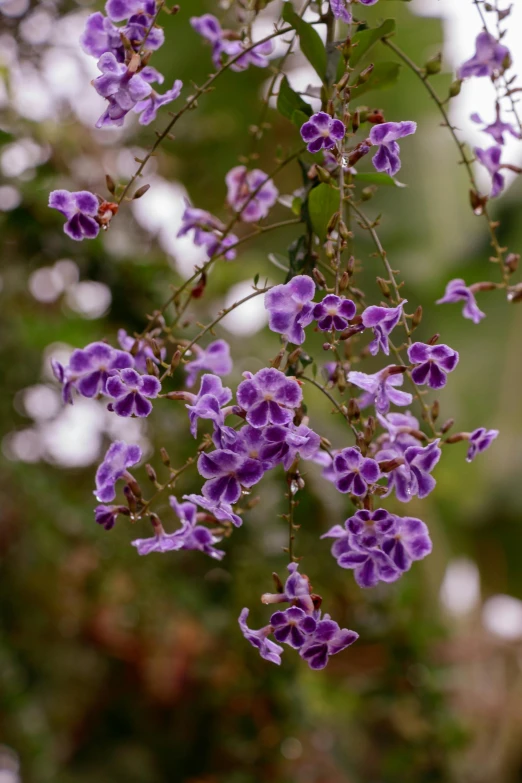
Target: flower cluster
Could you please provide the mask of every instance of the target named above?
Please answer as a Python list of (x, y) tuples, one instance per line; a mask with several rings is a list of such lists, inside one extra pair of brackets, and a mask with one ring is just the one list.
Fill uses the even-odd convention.
[(273, 594), (264, 594), (261, 599), (264, 604), (288, 603), (289, 607), (283, 611), (279, 610), (273, 613), (268, 625), (258, 630), (251, 630), (247, 624), (249, 609), (244, 607), (239, 618), (239, 624), (244, 637), (258, 650), (262, 658), (279, 665), (285, 648), (269, 639), (272, 634), (276, 640), (297, 650), (301, 658), (315, 671), (326, 667), (329, 657), (344, 650), (359, 638), (356, 632), (342, 628), (326, 614), (322, 614), (320, 607), (322, 599), (313, 593), (307, 576), (299, 574), (297, 563), (291, 563), (288, 567), (290, 574), (280, 592)]
[[(147, 64), (150, 53), (160, 48), (164, 41), (164, 32), (156, 23), (157, 13), (155, 0), (140, 2), (133, 0), (109, 0), (106, 4), (107, 17), (98, 11), (88, 18), (85, 30), (81, 38), (81, 45), (86, 53), (96, 58), (101, 75), (93, 80), (93, 86), (100, 96), (107, 100), (107, 106), (95, 127), (122, 126), (126, 116), (131, 111), (137, 112), (141, 124), (148, 125), (155, 119), (158, 109), (178, 98), (183, 85), (179, 79), (175, 81), (173, 87), (160, 96), (151, 86), (155, 82), (162, 84), (165, 79), (158, 71)], [(116, 26), (117, 22), (126, 22), (121, 26)]]
[[(54, 374), (62, 387), (63, 401), (72, 404), (75, 396), (104, 400), (109, 412), (123, 418), (148, 418), (157, 399), (183, 402), (196, 449), (182, 468), (174, 468), (165, 449), (160, 450), (166, 481), (160, 481), (152, 464), (143, 467), (156, 492), (147, 498), (132, 470), (142, 461), (141, 447), (122, 441), (111, 443), (95, 476), (95, 522), (110, 531), (120, 515), (134, 522), (149, 518), (153, 536), (131, 541), (140, 556), (154, 552), (197, 551), (219, 561), (226, 555), (218, 545), (240, 527), (255, 501), (244, 501), (269, 471), (284, 470), (289, 508), (289, 575), (284, 585), (276, 578), (277, 592), (262, 595), (264, 605), (283, 604), (260, 630), (248, 628), (248, 607), (239, 615), (240, 630), (263, 658), (279, 665), (286, 643), (314, 670), (324, 669), (330, 657), (351, 645), (359, 637), (321, 612), (322, 600), (299, 569), (293, 547), (296, 494), (305, 487), (300, 461), (319, 463), (324, 477), (353, 507), (344, 523), (334, 525), (321, 537), (334, 539), (331, 552), (340, 567), (352, 570), (359, 587), (395, 582), (432, 549), (427, 525), (417, 517), (402, 516), (378, 505), (426, 498), (437, 485), (433, 473), (447, 444), (466, 442), (468, 463), (491, 446), (499, 431), (483, 427), (449, 435), (452, 419), (438, 425), (439, 403), (426, 396), (429, 390), (442, 391), (459, 362), (459, 353), (433, 336), (425, 342), (411, 337), (422, 321), (422, 307), (409, 315), (399, 279), (376, 234), (379, 220), (368, 220), (362, 210), (374, 187), (360, 191), (355, 165), (373, 150), (371, 182), (390, 184), (401, 167), (399, 141), (417, 131), (415, 121), (388, 122), (381, 110), (349, 105), (355, 93), (371, 77), (373, 64), (360, 71), (352, 67), (350, 38), (340, 47), (345, 69), (323, 103), (324, 110), (313, 114), (283, 78), (277, 104), (298, 129), (309, 154), (321, 153), (322, 165), (302, 156), (303, 186), (290, 197), (280, 195), (272, 177), (297, 154), (281, 162), (273, 175), (251, 166), (259, 157), (256, 150), (225, 174), (227, 222), (187, 202), (177, 236), (189, 236), (209, 257), (152, 317), (139, 337), (118, 330), (119, 349), (100, 341), (73, 351), (67, 364), (53, 363)], [(223, 310), (195, 336), (185, 336), (195, 319), (179, 322), (194, 301), (204, 296), (208, 271), (219, 259), (230, 261), (237, 257), (237, 247), (254, 234), (302, 222), (304, 234), (289, 247), (286, 282), (261, 288), (256, 277), (251, 297), (263, 294), (270, 330), (280, 336), (281, 349), (269, 365), (243, 375), (234, 392), (221, 379), (234, 371), (229, 344), (219, 337), (206, 345), (199, 344), (240, 301)], [(161, 96), (151, 87), (164, 79), (148, 62), (165, 39), (156, 19), (163, 5), (151, 0), (107, 0), (104, 13), (90, 15), (80, 44), (96, 60), (100, 74), (92, 83), (107, 105), (96, 127), (121, 126), (132, 110), (144, 126), (155, 120), (158, 109), (180, 96), (181, 80)], [(120, 190), (107, 178), (115, 204), (86, 191), (54, 190), (48, 204), (66, 217), (64, 232), (73, 239), (95, 238), (109, 223), (171, 126), (206, 93), (223, 70), (242, 71), (251, 66), (266, 68), (273, 50), (272, 40), (284, 27), (257, 43), (252, 43), (250, 22), (237, 32), (223, 28), (215, 16), (208, 14), (189, 20), (193, 29), (210, 43), (216, 73), (195, 91), (143, 159), (133, 179)], [(495, 143), (474, 153), (492, 175), (492, 197), (504, 188), (502, 149), (508, 135), (521, 138), (517, 128), (503, 117), (510, 52), (485, 29), (477, 39), (475, 54), (458, 71), (459, 80), (488, 76), (498, 88), (494, 122), (487, 124), (475, 113), (472, 118)], [(370, 233), (387, 276), (376, 280), (384, 301), (357, 287), (361, 261), (354, 246), (357, 226)], [(308, 417), (306, 391), (312, 385), (323, 394), (347, 426), (334, 446)], [(462, 303), (464, 317), (478, 324), (484, 316), (475, 299), (477, 293), (498, 287), (488, 281), (467, 286), (463, 279), (453, 279), (438, 303)], [(172, 492), (189, 468), (198, 470), (201, 489), (197, 493), (169, 497), (170, 508), (180, 523), (173, 533), (153, 509), (158, 494)], [(351, 25), (355, 0), (330, 0), (330, 17)], [(496, 240), (495, 225), (486, 212), (493, 246), (502, 265), (503, 283), (515, 262)], [(264, 223), (276, 203), (293, 208), (293, 219), (279, 223)], [(331, 360), (317, 370), (311, 332), (315, 332)], [(292, 26), (302, 41), (307, 22), (300, 17)], [(478, 214), (485, 209), (487, 198), (471, 193)], [(255, 142), (268, 126), (262, 122), (251, 129)], [(406, 409), (418, 402), (423, 422)], [(285, 4), (284, 19), (294, 19), (291, 3)], [(244, 237), (238, 224), (256, 224)], [(168, 304), (176, 309), (175, 321), (168, 323)], [(378, 0), (357, 0), (359, 6), (372, 6)], [(427, 67), (422, 73), (424, 82), (432, 75)]]

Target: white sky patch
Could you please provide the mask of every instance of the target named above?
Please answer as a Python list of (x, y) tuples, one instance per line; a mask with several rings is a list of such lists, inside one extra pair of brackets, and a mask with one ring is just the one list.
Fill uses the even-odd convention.
[[(475, 39), (482, 29), (480, 18), (476, 8), (470, 0), (458, 2), (454, 0), (413, 0), (410, 5), (411, 10), (421, 16), (430, 16), (443, 19), (444, 28), (444, 61), (454, 70), (475, 53)], [(495, 89), (488, 78), (472, 78), (464, 81), (461, 93), (450, 102), (450, 116), (453, 122), (460, 130), (460, 136), (472, 146), (486, 148), (494, 144), (492, 137), (480, 131), (480, 126), (470, 121), (470, 115), (476, 111), (484, 121), (493, 122), (495, 118)], [(510, 16), (503, 25), (508, 31), (502, 42), (510, 49), (513, 60), (513, 66), (508, 73), (508, 77), (522, 72), (522, 49), (519, 44), (522, 34), (522, 3), (514, 2)], [(503, 161), (519, 165), (522, 158), (522, 143), (508, 134), (502, 158)], [(487, 193), (490, 187), (490, 177), (482, 166), (475, 165), (479, 186)], [(485, 14), (491, 34), (496, 34), (495, 14)], [(508, 170), (503, 170), (507, 185), (512, 183), (516, 175)], [(504, 111), (503, 116), (504, 121), (511, 121), (511, 116), (508, 111)], [(509, 108), (509, 101), (504, 101), (504, 106)], [(506, 1), (501, 7), (508, 6)], [(518, 114), (522, 113), (522, 104)]]
[[(261, 294), (246, 302), (226, 316), (221, 323), (229, 332), (236, 335), (247, 336), (253, 335), (259, 331), (266, 325), (268, 318), (263, 302), (263, 295)], [(248, 295), (253, 293), (252, 281), (243, 281), (233, 286), (228, 292), (223, 306), (227, 308)]]
[(482, 618), (484, 626), (489, 632), (506, 640), (517, 640), (522, 638), (522, 601), (508, 595), (498, 594), (488, 599), (485, 603), (483, 609)]
[(480, 602), (480, 580), (478, 568), (474, 562), (466, 558), (458, 558), (449, 563), (440, 590), (440, 600), (444, 607), (452, 614), (456, 616), (461, 616), (470, 612)]
[(184, 187), (178, 183), (170, 183), (159, 177), (146, 178), (151, 187), (144, 197), (132, 203), (132, 208), (137, 221), (140, 225), (157, 238), (160, 245), (164, 251), (174, 258), (176, 267), (183, 276), (192, 274), (195, 265), (203, 263), (209, 258), (203, 248), (198, 247), (194, 244), (190, 235), (178, 239), (177, 234), (181, 226), (181, 220), (185, 207), (185, 199), (188, 195)]

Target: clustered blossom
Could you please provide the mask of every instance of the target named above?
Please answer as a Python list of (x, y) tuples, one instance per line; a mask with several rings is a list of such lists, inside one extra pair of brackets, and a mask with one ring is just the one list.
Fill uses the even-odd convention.
[(290, 603), (289, 607), (283, 611), (279, 610), (273, 613), (268, 625), (258, 630), (251, 630), (247, 624), (249, 609), (244, 607), (239, 618), (239, 625), (244, 636), (259, 652), (262, 658), (278, 665), (285, 649), (268, 638), (272, 635), (279, 642), (299, 651), (300, 657), (307, 662), (311, 669), (318, 670), (325, 668), (330, 657), (345, 649), (358, 639), (358, 633), (347, 629), (343, 629), (327, 614), (323, 614), (319, 608), (321, 601), (320, 597), (312, 594), (312, 589), (307, 577), (298, 573), (298, 564), (290, 563), (288, 567), (290, 574), (281, 593), (262, 595), (262, 602), (266, 604), (281, 603)]
[(230, 346), (225, 340), (219, 339), (209, 344), (206, 349), (202, 349), (199, 345), (194, 344), (191, 349), (197, 357), (185, 365), (184, 368), (187, 373), (186, 386), (190, 388), (194, 385), (198, 372), (205, 370), (219, 376), (227, 376), (232, 370), (232, 360), (230, 354)]
[[(158, 71), (147, 64), (149, 56), (142, 56), (160, 48), (164, 41), (163, 31), (155, 24), (156, 12), (156, 3), (152, 0), (137, 2), (133, 0), (109, 0), (106, 4), (107, 17), (98, 11), (88, 18), (81, 40), (81, 45), (86, 53), (98, 59), (97, 66), (102, 75), (93, 80), (93, 86), (100, 96), (107, 100), (107, 106), (95, 127), (122, 126), (127, 115), (131, 110), (138, 114), (140, 124), (147, 125), (154, 121), (159, 108), (177, 99), (183, 86), (181, 80), (175, 80), (173, 87), (162, 95), (157, 93), (151, 86), (154, 82), (163, 83), (164, 78)], [(123, 21), (127, 23), (119, 28), (115, 23)]]
[(421, 520), (410, 517), (401, 518), (390, 513), (384, 509), (378, 509), (374, 511), (360, 510), (345, 521), (344, 526), (336, 525), (321, 537), (336, 539), (332, 547), (332, 554), (340, 567), (353, 570), (355, 579), (359, 586), (365, 588), (373, 587), (379, 582), (394, 582), (405, 572), (409, 570), (413, 562), (424, 558), (431, 552), (432, 546), (427, 527)]
[(276, 203), (279, 193), (273, 182), (262, 170), (256, 169), (248, 172), (245, 166), (237, 166), (228, 172), (226, 176), (226, 182), (228, 190), (227, 201), (234, 211), (238, 213), (244, 222), (257, 222), (266, 217), (272, 207)]
[[(220, 561), (226, 553), (215, 546), (243, 523), (241, 501), (272, 469), (285, 469), (291, 510), (295, 493), (305, 485), (298, 461), (311, 460), (324, 467), (323, 476), (351, 500), (357, 510), (341, 525), (335, 525), (321, 537), (334, 539), (331, 552), (341, 568), (353, 570), (356, 583), (365, 588), (395, 581), (432, 550), (427, 524), (414, 517), (403, 517), (373, 506), (377, 498), (394, 495), (401, 504), (429, 496), (437, 483), (432, 474), (441, 456), (440, 437), (426, 435), (411, 412), (390, 412), (391, 405), (408, 407), (414, 395), (402, 389), (405, 375), (416, 385), (442, 390), (460, 355), (447, 345), (409, 340), (419, 320), (403, 313), (407, 301), (396, 298), (393, 306), (365, 305), (363, 295), (349, 282), (349, 266), (342, 282), (338, 273), (333, 289), (315, 268), (312, 273), (325, 294), (316, 302), (316, 285), (311, 274), (292, 275), (295, 268), (311, 272), (308, 257), (302, 265), (290, 264), (289, 282), (271, 287), (263, 297), (271, 331), (281, 335), (283, 344), (304, 345), (307, 326), (331, 335), (323, 348), (334, 351), (337, 360), (322, 368), (328, 380), (342, 391), (347, 382), (363, 393), (341, 410), (355, 431), (355, 445), (337, 449), (310, 427), (302, 387), (311, 380), (298, 368), (314, 361), (300, 350), (289, 348), (287, 365), (283, 364), (284, 350), (272, 364), (254, 373), (246, 371), (234, 394), (220, 379), (232, 371), (230, 346), (220, 338), (203, 348), (196, 341), (180, 340), (169, 366), (166, 348), (177, 340), (158, 313), (140, 337), (118, 331), (119, 350), (101, 341), (73, 351), (67, 365), (52, 362), (65, 402), (73, 403), (73, 393), (89, 398), (106, 397), (109, 411), (121, 417), (148, 417), (155, 398), (184, 401), (191, 435), (196, 439), (201, 420), (206, 428), (193, 461), (202, 480), (200, 493), (169, 498), (170, 507), (182, 525), (169, 534), (129, 470), (143, 459), (140, 446), (118, 441), (111, 444), (95, 474), (95, 523), (110, 531), (120, 515), (135, 521), (148, 513), (153, 529), (152, 537), (131, 541), (139, 555), (191, 549)], [(154, 0), (107, 0), (105, 11), (89, 16), (81, 41), (84, 51), (96, 58), (100, 74), (92, 84), (108, 104), (96, 127), (121, 126), (132, 110), (144, 126), (155, 120), (159, 108), (179, 97), (183, 84), (178, 80), (161, 96), (150, 86), (164, 77), (148, 64), (151, 53), (163, 45), (165, 35), (155, 22), (160, 8)], [(280, 665), (285, 644), (297, 651), (313, 670), (324, 669), (330, 657), (356, 642), (358, 634), (341, 626), (321, 611), (322, 601), (298, 567), (290, 542), (289, 576), (283, 586), (276, 576), (278, 592), (261, 596), (263, 605), (289, 604), (273, 612), (267, 625), (255, 631), (247, 625), (249, 609), (244, 607), (238, 621), (243, 635), (265, 659)], [(265, 219), (280, 196), (277, 187), (267, 173), (240, 164), (226, 174), (227, 204), (235, 214), (227, 226), (211, 213), (186, 203), (178, 236), (193, 235), (194, 244), (205, 249), (209, 259), (234, 260), (239, 239), (230, 232), (236, 222), (257, 223)], [(311, 154), (322, 151), (327, 171), (354, 171), (353, 165), (374, 146), (378, 148), (372, 160), (376, 170), (394, 177), (401, 167), (399, 140), (416, 132), (415, 121), (385, 122), (382, 112), (375, 110), (361, 121), (372, 124), (368, 137), (348, 153), (342, 148), (347, 129), (341, 120), (320, 110), (302, 125), (300, 133)], [(214, 67), (220, 70), (227, 62), (232, 71), (268, 66), (273, 42), (250, 43), (233, 31), (223, 29), (214, 15), (206, 14), (189, 20), (194, 30), (211, 43)], [(87, 191), (56, 190), (50, 194), (49, 205), (66, 216), (64, 232), (74, 239), (95, 238), (118, 208)], [(409, 366), (391, 364), (371, 374), (353, 369), (350, 338), (370, 329), (371, 341), (359, 356), (398, 353), (391, 335), (401, 321), (405, 329)], [(459, 69), (459, 78), (488, 76), (495, 80), (510, 66), (509, 51), (486, 31), (477, 37), (475, 55)], [(521, 138), (510, 123), (503, 122), (497, 100), (495, 123), (487, 125), (476, 114), (472, 116), (494, 140), (495, 146), (474, 152), (493, 177), (492, 197), (504, 188), (501, 157), (505, 134)], [(439, 303), (464, 302), (463, 315), (477, 323), (484, 317), (473, 295), (492, 283), (470, 285), (452, 279)], [(483, 428), (443, 438), (446, 443), (468, 441), (468, 462), (491, 446), (499, 431)], [(151, 465), (145, 468), (158, 491), (172, 486), (192, 461), (175, 471), (165, 451), (161, 460), (170, 470), (170, 480), (161, 486)], [(193, 389), (201, 372), (198, 391), (162, 389), (173, 376), (181, 353), (187, 389)], [(329, 0), (334, 18), (351, 24), (352, 0)], [(114, 502), (120, 480), (126, 504)], [(340, 253), (345, 238), (338, 211)], [(373, 407), (366, 421), (359, 411)], [(379, 0), (357, 0), (363, 5), (371, 6)], [(338, 345), (348, 346), (342, 359)], [(214, 322), (202, 331), (212, 333)], [(289, 514), (290, 530), (297, 528)], [(347, 290), (354, 300), (338, 293)]]
[(455, 279), (450, 281), (447, 285), (444, 296), (436, 302), (436, 304), (464, 302), (464, 306), (462, 312), (464, 317), (471, 320), (477, 325), (486, 315), (479, 309), (472, 289), (466, 285), (464, 279)]
[(387, 122), (374, 125), (371, 129), (369, 137), (371, 144), (379, 147), (372, 160), (375, 169), (379, 172), (395, 176), (401, 168), (401, 163), (399, 155), (400, 149), (397, 140), (416, 132), (417, 124), (411, 121), (403, 121), (401, 122)]
[(247, 42), (241, 41), (233, 31), (223, 30), (217, 18), (209, 13), (199, 17), (191, 17), (190, 22), (195, 31), (210, 42), (212, 49), (212, 61), (217, 70), (223, 66), (223, 54), (234, 60), (230, 67), (233, 71), (243, 71), (251, 65), (256, 67), (265, 68), (269, 65), (269, 56), (274, 49), (271, 41), (262, 42), (252, 48)]
[(67, 219), (63, 231), (71, 238), (77, 241), (96, 238), (100, 229), (100, 223), (98, 219), (99, 202), (96, 196), (88, 191), (70, 192), (66, 190), (55, 190), (49, 194), (49, 207), (60, 211)]
[(342, 121), (333, 118), (323, 111), (313, 114), (308, 121), (302, 125), (300, 133), (303, 139), (307, 144), (307, 148), (310, 153), (317, 153), (322, 149), (327, 150), (331, 149), (341, 142), (345, 135), (346, 131), (345, 125)]
[(454, 370), (459, 360), (459, 354), (448, 346), (443, 344), (431, 345), (415, 342), (408, 349), (408, 358), (415, 366), (412, 372), (412, 380), (419, 385), (427, 384), (434, 389), (441, 389), (446, 385), (448, 373)]
[(209, 258), (221, 255), (227, 260), (234, 260), (236, 252), (233, 247), (238, 241), (238, 237), (231, 233), (225, 233), (226, 227), (220, 220), (207, 211), (193, 207), (187, 202), (182, 218), (182, 223), (177, 236), (182, 237), (193, 231), (193, 240), (196, 245), (205, 248)]
[(154, 552), (189, 550), (196, 550), (208, 555), (214, 559), (221, 560), (226, 552), (215, 548), (214, 544), (219, 543), (222, 537), (214, 534), (205, 526), (197, 524), (198, 518), (197, 506), (191, 502), (179, 503), (175, 497), (171, 496), (169, 500), (171, 507), (182, 524), (180, 529), (170, 534), (165, 533), (162, 525), (153, 517), (152, 522), (154, 530), (154, 537), (146, 539), (138, 539), (131, 542), (141, 556)]

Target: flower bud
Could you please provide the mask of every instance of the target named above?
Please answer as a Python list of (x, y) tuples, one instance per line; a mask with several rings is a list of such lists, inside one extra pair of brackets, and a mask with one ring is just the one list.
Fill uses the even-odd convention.
[(146, 472), (150, 481), (154, 483), (158, 482), (157, 481), (157, 476), (155, 471), (151, 465), (146, 463), (145, 468)]
[(142, 197), (150, 189), (150, 185), (146, 184), (139, 188), (134, 194), (132, 198), (134, 200), (136, 200)]
[(348, 405), (347, 414), (349, 419), (355, 421), (359, 420), (360, 416), (360, 410), (357, 402), (355, 398), (350, 398)]
[(172, 357), (170, 365), (171, 370), (175, 370), (178, 366), (181, 358), (181, 352), (178, 348)]
[(509, 253), (505, 260), (505, 266), (511, 275), (517, 270), (519, 264), (520, 258), (520, 254)]
[(435, 345), (438, 341), (440, 337), (440, 335), (441, 334), (437, 333), (433, 335), (427, 342), (428, 345)]
[(315, 266), (312, 271), (312, 275), (314, 279), (318, 286), (322, 288), (326, 288), (327, 284), (326, 280), (322, 272)]
[(483, 214), (485, 205), (486, 205), (488, 198), (487, 196), (481, 196), (475, 191), (472, 188), (469, 193), (470, 201), (471, 206), (474, 214), (479, 216)]
[(356, 110), (353, 115), (352, 118), (352, 130), (355, 134), (356, 133), (360, 125), (360, 115), (359, 110)]
[(105, 180), (106, 178), (106, 185), (109, 192), (113, 195), (115, 194), (116, 186), (115, 182), (111, 176), (107, 174)]
[(444, 434), (450, 430), (453, 425), (455, 420), (453, 418), (449, 418), (451, 419), (446, 420), (442, 426), (440, 431)]
[(332, 176), (327, 170), (320, 166), (316, 164), (316, 170), (318, 179), (323, 183), (327, 184), (332, 181)]
[(377, 276), (376, 280), (379, 287), (384, 297), (389, 298), (390, 298), (391, 293), (390, 288), (387, 282), (382, 278)]
[(442, 53), (440, 52), (433, 57), (429, 59), (425, 65), (425, 71), (427, 75), (435, 75), (441, 71), (442, 61)]
[(157, 366), (153, 360), (152, 361), (151, 357), (147, 356), (146, 359), (146, 363), (147, 373), (156, 377), (159, 377), (159, 371)]
[(341, 239), (347, 240), (353, 237), (353, 232), (349, 231), (346, 225), (342, 219), (341, 221), (340, 219), (338, 228), (340, 236), (343, 238)]
[(440, 411), (440, 405), (438, 400), (435, 400), (432, 405), (431, 408), (431, 417), (433, 421), (436, 421), (439, 415)]
[(169, 467), (171, 463), (170, 460), (168, 453), (164, 447), (160, 447), (160, 456), (163, 463), (166, 467)]
[(445, 440), (445, 443), (450, 444), (452, 444), (460, 442), (464, 440), (469, 440), (469, 434), (467, 433), (461, 433), (463, 432), (452, 435)]
[(341, 292), (345, 290), (346, 290), (347, 286), (348, 288), (350, 276), (347, 270), (345, 270), (342, 274), (339, 281), (339, 289)]
[(420, 325), (422, 319), (423, 311), (422, 307), (420, 304), (416, 309), (412, 317), (412, 330), (416, 328)]
[(461, 91), (462, 81), (461, 79), (455, 79), (451, 84), (449, 90), (449, 96), (450, 98), (455, 97), (459, 95)]
[(362, 190), (361, 195), (362, 201), (368, 201), (372, 198), (376, 191), (376, 190), (375, 186), (368, 186)]
[(368, 81), (374, 69), (374, 64), (372, 63), (360, 72), (356, 86), (362, 85)]

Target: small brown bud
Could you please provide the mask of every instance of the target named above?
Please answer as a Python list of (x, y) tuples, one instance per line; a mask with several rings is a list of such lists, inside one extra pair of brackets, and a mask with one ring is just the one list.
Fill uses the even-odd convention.
[(446, 420), (442, 426), (440, 431), (444, 434), (450, 430), (453, 425), (455, 421), (453, 418), (449, 418), (451, 419)]
[(519, 264), (520, 258), (520, 254), (509, 253), (505, 260), (505, 265), (508, 270), (512, 275), (517, 269)]
[(348, 62), (351, 56), (352, 50), (352, 42), (350, 37), (347, 37), (344, 42), (341, 48), (341, 53), (345, 62)]
[(382, 293), (384, 297), (389, 298), (390, 298), (391, 292), (388, 282), (383, 279), (384, 278), (378, 277), (377, 276), (376, 280)]
[(339, 281), (339, 288), (340, 292), (345, 291), (349, 284), (350, 276), (347, 270), (345, 270), (342, 274)]
[(154, 375), (155, 377), (159, 377), (159, 371), (157, 366), (150, 356), (146, 356), (146, 363), (147, 373), (150, 375)]
[(327, 225), (327, 234), (330, 234), (335, 228), (337, 224), (339, 217), (340, 212), (336, 211), (332, 216), (329, 221)]
[(207, 277), (205, 273), (202, 273), (200, 278), (198, 282), (191, 292), (191, 298), (198, 299), (202, 297), (206, 287)]
[(355, 134), (356, 133), (360, 125), (360, 120), (361, 122), (359, 110), (356, 110), (353, 115), (352, 118), (352, 130)]
[(135, 192), (133, 196), (133, 200), (136, 200), (140, 198), (147, 193), (150, 188), (150, 184), (147, 184), (142, 186)]
[(469, 438), (469, 434), (467, 433), (458, 433), (448, 437), (445, 441), (445, 443), (450, 444), (452, 444), (460, 442), (464, 440), (468, 440)]
[(160, 456), (163, 463), (166, 467), (169, 467), (171, 463), (170, 460), (168, 453), (164, 447), (160, 447)]
[(171, 370), (175, 370), (178, 366), (180, 362), (181, 358), (181, 352), (178, 348), (172, 357), (170, 365)]
[(113, 195), (115, 194), (116, 186), (115, 182), (111, 176), (107, 174), (105, 180), (106, 178), (106, 185), (109, 192)]
[(474, 214), (479, 216), (484, 213), (484, 208), (488, 200), (487, 196), (481, 196), (475, 191), (472, 188), (469, 193), (470, 199), (470, 203)]
[(322, 272), (315, 266), (312, 271), (312, 275), (315, 281), (319, 287), (324, 288), (328, 285)]
[(296, 363), (301, 355), (303, 350), (299, 347), (298, 347), (288, 355), (288, 365), (292, 365)]
[(347, 415), (350, 420), (356, 421), (360, 419), (360, 410), (357, 402), (355, 398), (350, 398), (348, 405), (348, 411)]
[(439, 415), (440, 411), (440, 405), (438, 400), (435, 400), (432, 405), (431, 408), (431, 417), (433, 421), (436, 421)]
[(353, 236), (352, 232), (349, 231), (346, 225), (343, 220), (340, 220), (339, 223), (338, 227), (339, 233), (342, 238), (342, 239), (347, 240)]
[(427, 344), (430, 345), (435, 345), (438, 341), (440, 337), (440, 333), (436, 333), (428, 340)]
[(401, 457), (397, 457), (392, 459), (384, 461), (378, 463), (380, 470), (384, 473), (388, 473), (394, 470), (398, 467), (404, 464), (404, 459)]
[(155, 483), (157, 480), (157, 476), (155, 471), (151, 465), (146, 463), (145, 468), (146, 472), (151, 482)]
[(421, 305), (419, 305), (416, 309), (413, 315), (412, 320), (412, 329), (414, 329), (418, 327), (422, 320), (423, 310)]
[(332, 259), (335, 258), (336, 254), (336, 249), (334, 243), (330, 240), (328, 240), (325, 245), (325, 254), (328, 259)]
[(272, 575), (273, 580), (275, 584), (277, 594), (278, 593), (283, 593), (283, 585), (281, 580), (279, 576), (276, 572), (273, 572)]
[(369, 186), (364, 188), (361, 192), (361, 197), (363, 201), (369, 201), (374, 195), (376, 191), (376, 190), (375, 186)]

